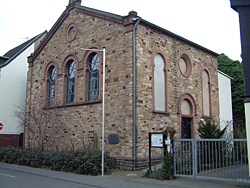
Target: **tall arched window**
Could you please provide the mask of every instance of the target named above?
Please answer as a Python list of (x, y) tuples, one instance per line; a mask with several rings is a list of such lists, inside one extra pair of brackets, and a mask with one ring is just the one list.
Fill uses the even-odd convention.
[(87, 86), (87, 101), (93, 101), (98, 100), (99, 90), (99, 55), (96, 53), (91, 53), (88, 59), (88, 67)]
[(153, 61), (153, 73), (154, 77), (153, 81), (154, 99), (154, 111), (157, 112), (164, 113), (168, 112), (168, 100), (167, 73), (167, 69), (166, 58), (162, 52), (158, 50), (155, 53)]
[(211, 99), (210, 90), (211, 92), (210, 87), (210, 78), (208, 70), (204, 69), (202, 71), (202, 92), (203, 108), (203, 116), (210, 117), (211, 115)]
[(48, 77), (48, 81), (47, 96), (48, 94), (47, 99), (47, 106), (49, 107), (53, 107), (55, 102), (55, 89), (56, 85), (55, 84), (56, 72), (56, 68), (53, 66), (52, 65), (49, 69)]
[(66, 65), (66, 78), (65, 95), (65, 104), (69, 104), (74, 103), (75, 93), (75, 65), (76, 67), (75, 62), (74, 60), (69, 60)]

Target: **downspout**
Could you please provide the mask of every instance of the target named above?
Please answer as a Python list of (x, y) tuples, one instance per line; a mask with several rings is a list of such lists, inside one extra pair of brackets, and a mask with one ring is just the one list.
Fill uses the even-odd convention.
[(135, 78), (136, 70), (136, 47), (135, 32), (138, 25), (140, 21), (140, 17), (136, 17), (138, 18), (134, 18), (133, 21), (137, 20), (137, 21), (133, 29), (133, 169), (135, 172), (136, 168), (136, 76)]

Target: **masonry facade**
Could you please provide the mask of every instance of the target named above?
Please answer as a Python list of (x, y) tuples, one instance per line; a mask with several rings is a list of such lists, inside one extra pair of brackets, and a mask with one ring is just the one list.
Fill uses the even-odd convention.
[[(218, 83), (217, 62), (217, 54), (196, 44), (144, 20), (132, 19), (138, 17), (136, 12), (132, 11), (124, 17), (101, 11), (96, 10), (81, 6), (79, 0), (70, 4), (55, 24), (38, 48), (28, 59), (29, 69), (27, 99), (27, 113), (32, 113), (33, 109), (45, 111), (56, 111), (61, 120), (56, 123), (61, 127), (54, 136), (54, 141), (50, 148), (63, 150), (71, 148), (82, 149), (84, 143), (88, 143), (88, 139), (93, 139), (93, 133), (97, 135), (100, 145), (102, 137), (102, 69), (103, 57), (102, 52), (98, 51), (105, 47), (106, 51), (105, 82), (105, 150), (122, 161), (128, 161), (127, 166), (132, 166), (131, 161), (136, 160), (137, 167), (143, 161), (148, 161), (148, 132), (162, 132), (168, 127), (172, 127), (177, 131), (176, 138), (196, 138), (199, 119), (206, 117), (219, 121), (219, 113)], [(136, 77), (135, 92), (135, 121), (133, 115), (133, 37), (136, 39), (135, 54)], [(117, 145), (108, 144), (108, 134), (118, 134), (120, 139)], [(26, 129), (26, 148), (34, 142)], [(136, 145), (133, 144), (133, 127), (134, 121), (136, 126)], [(136, 159), (132, 158), (135, 147)], [(134, 28), (138, 20), (138, 27)], [(135, 30), (135, 36), (133, 36), (133, 29)]]

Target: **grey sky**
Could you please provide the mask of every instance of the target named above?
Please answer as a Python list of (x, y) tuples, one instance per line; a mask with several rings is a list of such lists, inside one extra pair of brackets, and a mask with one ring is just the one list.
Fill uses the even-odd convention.
[[(234, 60), (241, 60), (240, 54), (241, 54), (240, 38), (238, 13), (231, 9), (229, 0), (158, 0), (149, 2), (138, 0), (114, 1), (116, 0), (82, 0), (82, 5), (104, 11), (116, 14), (123, 16), (128, 14), (129, 11), (133, 10), (137, 12), (139, 16), (148, 21), (166, 29), (172, 32), (218, 53), (224, 53)], [(25, 41), (26, 37), (31, 38), (40, 33), (51, 28), (68, 4), (68, 0), (45, 0), (41, 1), (27, 0), (0, 0), (0, 55), (3, 55), (4, 53)]]

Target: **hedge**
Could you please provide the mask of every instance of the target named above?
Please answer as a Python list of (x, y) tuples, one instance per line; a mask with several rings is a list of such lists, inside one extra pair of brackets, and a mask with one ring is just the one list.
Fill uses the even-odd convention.
[[(70, 172), (79, 174), (90, 175), (97, 175), (101, 174), (102, 165), (101, 167), (102, 152), (98, 150), (88, 151), (45, 151), (28, 149), (12, 148), (4, 148), (0, 150), (0, 162), (3, 162), (13, 164), (22, 165), (39, 168), (43, 168), (58, 171)], [(110, 173), (111, 170), (117, 168), (117, 159), (110, 157), (106, 152), (104, 155), (104, 174)]]

